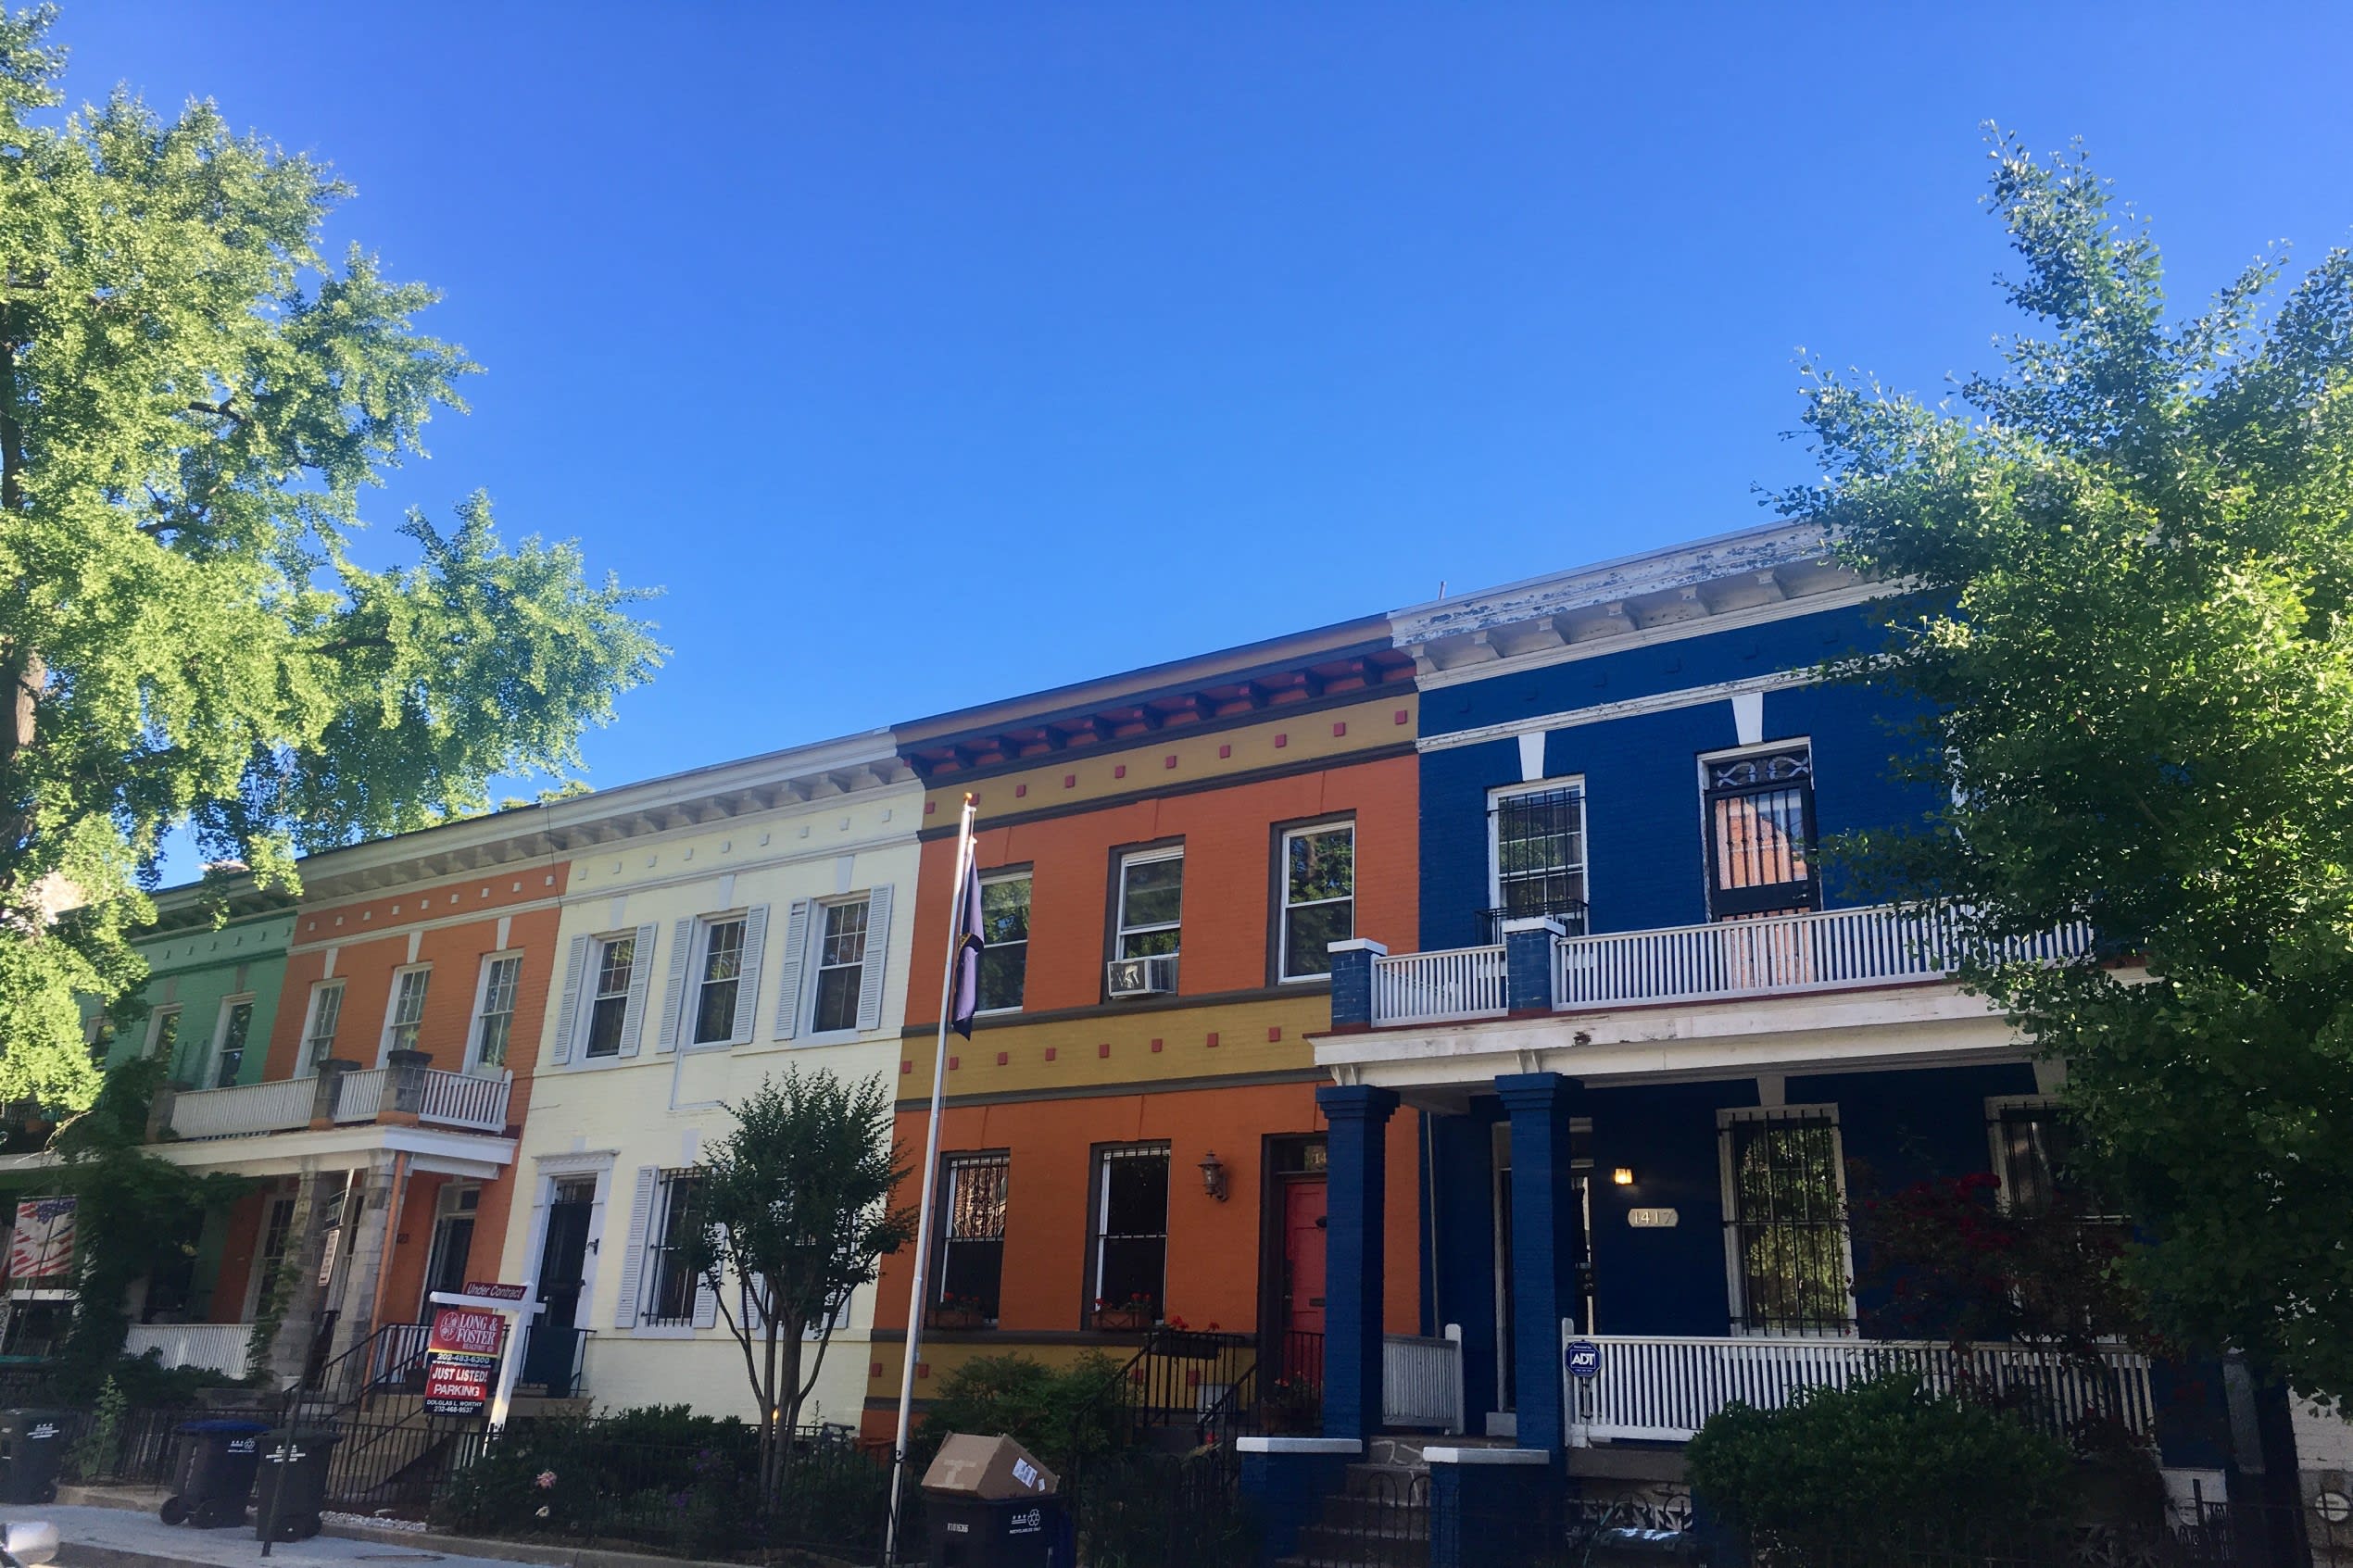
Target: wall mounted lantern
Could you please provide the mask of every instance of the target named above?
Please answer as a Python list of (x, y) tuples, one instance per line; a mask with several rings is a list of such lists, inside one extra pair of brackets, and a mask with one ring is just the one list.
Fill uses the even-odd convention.
[(1614, 1184), (1622, 1186), (1631, 1186), (1634, 1183), (1635, 1177), (1631, 1168), (1620, 1166), (1613, 1168), (1612, 1178)]
[(1226, 1167), (1213, 1150), (1206, 1152), (1199, 1165), (1206, 1195), (1220, 1202), (1226, 1201), (1228, 1196), (1227, 1174)]

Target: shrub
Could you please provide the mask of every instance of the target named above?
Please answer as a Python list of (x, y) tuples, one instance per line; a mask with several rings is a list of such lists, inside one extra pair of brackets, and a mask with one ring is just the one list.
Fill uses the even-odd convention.
[(1802, 1562), (1823, 1548), (1849, 1557), (1879, 1548), (1996, 1537), (2012, 1544), (2040, 1539), (2063, 1529), (2072, 1515), (2075, 1493), (2071, 1457), (2062, 1443), (1996, 1411), (1931, 1394), (1909, 1373), (1881, 1376), (1848, 1388), (1808, 1388), (1780, 1411), (1765, 1411), (1736, 1402), (1710, 1420), (1691, 1442), (1686, 1454), (1692, 1490), (1751, 1546), (1767, 1546), (1779, 1562)]
[(926, 1464), (947, 1435), (955, 1432), (1010, 1435), (1056, 1472), (1066, 1474), (1088, 1458), (1112, 1452), (1120, 1443), (1117, 1423), (1119, 1364), (1102, 1353), (1090, 1351), (1064, 1366), (1051, 1367), (1018, 1354), (978, 1358), (943, 1378), (912, 1449)]

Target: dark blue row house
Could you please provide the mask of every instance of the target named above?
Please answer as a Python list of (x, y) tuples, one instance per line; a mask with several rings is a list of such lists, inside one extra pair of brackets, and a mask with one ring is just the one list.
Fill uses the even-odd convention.
[[(1850, 1185), (1991, 1172), (2006, 1202), (2030, 1202), (2054, 1180), (2057, 1070), (1951, 976), (1947, 952), (1914, 916), (1848, 897), (1818, 861), (1816, 846), (1844, 830), (1917, 822), (1935, 804), (1892, 776), (1906, 724), (1883, 695), (1822, 678), (1824, 660), (1870, 644), (1873, 587), (1827, 558), (1818, 533), (1778, 525), (1399, 612), (1393, 635), (1417, 659), (1420, 692), (1420, 951), (1352, 941), (1335, 948), (1332, 1028), (1315, 1046), (1329, 1127), (1325, 1437), (1339, 1448), (1378, 1437), (1400, 1376), (1425, 1376), (1430, 1354), (1457, 1356), (1461, 1439), (1431, 1438), (1431, 1458), (1504, 1462), (1496, 1447), (1593, 1488), (1669, 1486), (1680, 1478), (1680, 1445), (1730, 1399), (1778, 1404), (1800, 1386), (1856, 1375), (1893, 1333), (1856, 1295), (1846, 1210)], [(2095, 1399), (2159, 1439), (2171, 1486), (2221, 1492), (2222, 1451), (2166, 1415), (2177, 1378), (2119, 1348), (2106, 1377), (2057, 1387), (2062, 1414)], [(1420, 1191), (1400, 1192), (1374, 1157), (1387, 1120), (1406, 1108), (1422, 1117)], [(1416, 1268), (1425, 1322), (1411, 1344), (1380, 1332), (1383, 1277)], [(1419, 1204), (1421, 1256), (1380, 1247), (1384, 1209)], [(2031, 1352), (1985, 1345), (1968, 1351), (1981, 1371)], [(1922, 1344), (1926, 1366), (1957, 1352)]]

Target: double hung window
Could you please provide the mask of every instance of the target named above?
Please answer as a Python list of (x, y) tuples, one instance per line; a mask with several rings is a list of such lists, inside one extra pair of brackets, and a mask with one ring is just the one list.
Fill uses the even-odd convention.
[(636, 960), (635, 935), (602, 938), (597, 945), (594, 994), (590, 1004), (587, 1034), (583, 1054), (587, 1059), (615, 1058), (620, 1052), (628, 1012), (634, 970)]
[(521, 955), (494, 956), (486, 960), (475, 1031), (473, 1062), (479, 1069), (495, 1070), (505, 1067), (519, 993)]
[(863, 897), (823, 906), (814, 1004), (811, 1028), (816, 1034), (855, 1030), (859, 1025), (860, 1004), (863, 985), (868, 931), (869, 899)]
[(236, 1085), (251, 1028), (255, 1002), (250, 997), (225, 1003), (217, 1052), (216, 1087), (227, 1087)]
[(1170, 1151), (1164, 1143), (1108, 1148), (1098, 1152), (1092, 1255), (1093, 1294), (1097, 1315), (1107, 1312), (1137, 1316), (1148, 1323), (1160, 1318), (1164, 1303)]
[(1177, 955), (1180, 947), (1183, 859), (1181, 847), (1135, 853), (1125, 857), (1121, 864), (1114, 958), (1126, 959)]
[(947, 1219), (942, 1238), (938, 1294), (934, 1305), (943, 1314), (968, 1315), (991, 1327), (998, 1321), (1009, 1185), (1009, 1156), (1000, 1153), (948, 1156), (942, 1174)]
[(1734, 1331), (1753, 1334), (1843, 1335), (1851, 1323), (1850, 1278), (1840, 1140), (1834, 1112), (1829, 1108), (1779, 1108), (1762, 1112), (1723, 1112), (1722, 1134), (1727, 1241), (1733, 1296)]
[(698, 1207), (700, 1173), (692, 1169), (664, 1171), (661, 1176), (650, 1226), (647, 1237), (643, 1273), (645, 1295), (639, 1323), (654, 1326), (688, 1326), (693, 1323), (698, 1281), (692, 1263), (699, 1226)]
[(982, 935), (986, 943), (980, 961), (978, 1010), (985, 1011), (1019, 1010), (1024, 1002), (1032, 880), (1026, 872), (987, 877), (982, 882)]
[(1557, 919), (1572, 935), (1584, 931), (1587, 904), (1587, 850), (1582, 782), (1543, 784), (1495, 792), (1491, 808), (1492, 899), (1487, 940), (1501, 941), (1501, 922), (1506, 919), (1546, 917)]
[(1814, 767), (1809, 745), (1799, 741), (1704, 762), (1706, 846), (1711, 916), (1718, 920), (1801, 911), (1819, 907), (1814, 862)]
[(1281, 838), (1281, 897), (1279, 978), (1287, 981), (1327, 976), (1330, 972), (1329, 944), (1353, 936), (1353, 824), (1337, 823), (1286, 831)]
[(734, 1037), (738, 994), (743, 978), (747, 922), (738, 916), (708, 923), (703, 932), (704, 943), (694, 1002), (691, 1044), (726, 1043)]
[(333, 1056), (345, 991), (345, 983), (339, 980), (321, 983), (313, 987), (304, 1037), (303, 1060), (308, 1070), (315, 1071), (319, 1065)]
[(396, 977), (393, 1003), (387, 1021), (384, 1047), (386, 1051), (418, 1049), (431, 972), (428, 967), (401, 971)]
[(182, 1008), (176, 1006), (157, 1010), (153, 1016), (146, 1054), (166, 1062), (168, 1070), (172, 1067), (182, 1019)]

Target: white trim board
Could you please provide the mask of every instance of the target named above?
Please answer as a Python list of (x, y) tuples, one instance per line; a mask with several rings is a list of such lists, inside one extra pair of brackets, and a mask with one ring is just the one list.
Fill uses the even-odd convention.
[(1820, 684), (1821, 676), (1814, 670), (1782, 671), (1615, 701), (1421, 737), (1416, 741), (1416, 751), (1428, 752), (1577, 727), (1626, 718), (1731, 700), (1738, 696)]

